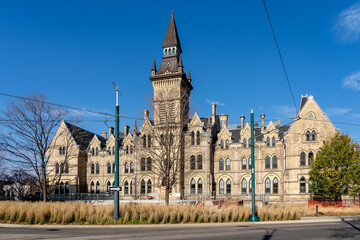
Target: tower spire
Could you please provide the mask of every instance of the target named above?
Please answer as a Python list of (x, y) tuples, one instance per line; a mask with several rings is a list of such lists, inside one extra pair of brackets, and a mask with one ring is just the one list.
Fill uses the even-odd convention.
[(174, 47), (176, 47), (178, 52), (181, 53), (182, 53), (182, 51), (179, 38), (178, 35), (174, 17), (174, 15), (173, 10), (171, 16), (170, 20), (166, 34), (162, 45), (163, 48)]

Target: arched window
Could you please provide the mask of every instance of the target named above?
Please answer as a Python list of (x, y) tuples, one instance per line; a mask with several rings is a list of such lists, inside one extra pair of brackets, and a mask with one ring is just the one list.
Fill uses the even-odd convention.
[(60, 169), (61, 173), (64, 173), (64, 163), (61, 163), (60, 165)]
[(196, 183), (194, 178), (192, 178), (190, 184), (190, 194), (195, 194), (196, 187)]
[(165, 57), (167, 54), (167, 49), (165, 49)]
[(306, 157), (305, 152), (301, 152), (300, 155), (300, 166), (305, 166), (306, 164)]
[(219, 145), (221, 145), (221, 149), (224, 149), (224, 142), (225, 141), (221, 140), (221, 144)]
[(312, 181), (313, 180), (309, 179), (308, 184), (308, 192), (311, 193), (312, 192), (311, 189)]
[(151, 146), (151, 135), (149, 133), (148, 138), (148, 148), (152, 147)]
[(193, 170), (196, 168), (195, 156), (193, 155), (191, 155), (190, 158), (190, 169)]
[(93, 193), (94, 193), (95, 189), (94, 191), (94, 182), (91, 182), (90, 187), (91, 185), (90, 192)]
[(243, 141), (243, 147), (246, 148), (247, 146), (247, 139), (244, 138)]
[(272, 167), (273, 169), (277, 169), (278, 167), (278, 159), (276, 155), (272, 157)]
[(147, 194), (150, 194), (152, 191), (152, 183), (150, 179), (148, 179), (147, 184)]
[(95, 151), (93, 147), (91, 152), (92, 154), (93, 157), (95, 155)]
[(130, 149), (130, 154), (134, 153), (133, 152), (133, 146), (131, 144)]
[(202, 194), (202, 187), (203, 183), (201, 178), (198, 179), (197, 190), (197, 194)]
[(248, 141), (248, 146), (250, 149), (251, 145), (251, 138), (249, 138)]
[(112, 165), (112, 173), (115, 173), (115, 162), (113, 162)]
[(246, 194), (247, 192), (247, 182), (245, 178), (244, 178), (241, 183), (241, 192), (242, 194)]
[(308, 154), (308, 165), (310, 166), (314, 159), (314, 155), (312, 151), (311, 150)]
[(196, 141), (197, 143), (195, 144), (200, 145), (200, 133), (201, 132), (197, 131), (196, 136)]
[(108, 155), (111, 155), (111, 147), (109, 145), (108, 150)]
[(252, 179), (250, 179), (249, 182), (249, 193), (252, 193)]
[(219, 184), (219, 194), (224, 194), (224, 183), (223, 179), (220, 179)]
[(316, 133), (314, 129), (312, 132), (312, 141), (316, 141)]
[(270, 147), (270, 139), (271, 138), (267, 137), (266, 142), (266, 146), (269, 147)]
[(269, 178), (266, 178), (265, 183), (265, 193), (270, 193), (271, 191), (271, 183)]
[(272, 147), (275, 147), (276, 144), (276, 140), (274, 136), (272, 138)]
[(230, 141), (226, 140), (225, 145), (226, 149), (229, 149), (229, 142)]
[(127, 195), (129, 194), (129, 188), (128, 181), (125, 181), (124, 186), (124, 194)]
[(107, 163), (107, 174), (111, 174), (111, 164), (109, 163)]
[(62, 155), (62, 147), (59, 147), (59, 155)]
[(246, 157), (243, 157), (242, 160), (242, 170), (246, 170), (247, 166), (247, 161)]
[(310, 141), (310, 132), (308, 130), (306, 133), (306, 141)]
[(146, 148), (146, 136), (144, 133), (143, 138), (143, 148)]
[(162, 133), (160, 136), (160, 143), (163, 145), (165, 145), (164, 135)]
[[(107, 182), (107, 192), (111, 192), (109, 191), (109, 187), (111, 187), (111, 182), (109, 181)], [(112, 192), (112, 191), (111, 191)]]
[(198, 155), (197, 158), (197, 169), (200, 170), (202, 169), (202, 155)]
[(147, 171), (151, 171), (152, 169), (152, 160), (149, 156), (147, 159)]
[(273, 180), (273, 194), (278, 194), (278, 179), (275, 177)]
[(116, 154), (115, 153), (115, 147), (113, 145), (112, 150), (112, 155)]
[(132, 161), (130, 164), (130, 173), (134, 173), (134, 164)]
[(69, 194), (69, 182), (66, 182), (65, 185), (65, 194)]
[(91, 174), (94, 174), (95, 170), (94, 172), (95, 168), (95, 166), (92, 162), (91, 167)]
[(131, 180), (130, 183), (130, 192), (128, 193), (132, 194), (133, 192), (133, 184)]
[(100, 184), (98, 181), (96, 184), (96, 192), (97, 194), (100, 193)]
[(251, 162), (251, 157), (249, 157), (248, 161), (249, 165), (249, 169), (251, 169), (251, 165), (252, 167)]
[(141, 194), (145, 194), (145, 188), (146, 188), (144, 179), (142, 179), (141, 182)]
[(226, 194), (231, 195), (231, 180), (229, 179), (227, 179), (226, 184)]
[(191, 145), (195, 145), (195, 138), (194, 131), (192, 131), (191, 134)]
[(99, 152), (99, 150), (97, 146), (95, 152), (96, 156), (98, 156)]
[(221, 158), (220, 157), (219, 164), (219, 170), (224, 170), (224, 160)]
[(231, 169), (230, 164), (230, 158), (227, 158), (226, 161), (226, 170), (230, 171), (229, 170)]
[(129, 146), (126, 146), (126, 154), (129, 154)]
[(306, 182), (305, 177), (302, 176), (300, 179), (300, 193), (306, 193)]
[(64, 184), (62, 181), (60, 184), (60, 194), (64, 194)]
[(125, 165), (124, 169), (124, 173), (128, 173), (129, 171), (128, 163), (126, 161), (125, 164), (123, 165)]
[(140, 166), (141, 166), (140, 170), (143, 171), (147, 170), (146, 169), (145, 159), (143, 156), (140, 161)]
[(58, 185), (55, 189), (55, 194), (59, 194), (59, 190), (60, 190)]
[(100, 167), (99, 163), (96, 163), (96, 174), (99, 174), (100, 172)]
[(59, 174), (60, 171), (60, 167), (58, 163), (56, 163), (55, 168), (55, 173), (58, 174)]
[(270, 169), (270, 158), (271, 157), (267, 156), (265, 158), (265, 169)]
[(170, 133), (170, 140), (169, 141), (171, 147), (174, 143), (174, 137), (173, 133)]

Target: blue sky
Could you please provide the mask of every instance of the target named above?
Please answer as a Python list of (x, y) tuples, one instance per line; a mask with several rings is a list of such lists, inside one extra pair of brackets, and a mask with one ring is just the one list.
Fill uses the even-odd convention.
[[(242, 114), (249, 120), (250, 109), (254, 109), (256, 119), (260, 119), (260, 114), (265, 112), (267, 120), (294, 117), (295, 111), (263, 5), (261, 0), (250, 1), (102, 1), (1, 1), (0, 6), (0, 66), (1, 92), (23, 96), (28, 95), (30, 91), (44, 93), (51, 102), (110, 113), (114, 111), (114, 88), (110, 82), (114, 81), (121, 87), (120, 110), (122, 115), (137, 117), (146, 104), (146, 97), (152, 94), (152, 86), (149, 79), (151, 66), (154, 58), (159, 66), (162, 55), (162, 44), (170, 17), (173, 9), (183, 51), (182, 55), (185, 71), (190, 69), (193, 82), (192, 101), (200, 116), (206, 117), (211, 111), (211, 102), (218, 102), (218, 113), (228, 113), (230, 123), (239, 122)], [(331, 120), (337, 122), (360, 124), (360, 60), (360, 1), (286, 1), (275, 0), (266, 2), (283, 56), (296, 102), (299, 107), (301, 94), (312, 95)], [(81, 126), (97, 133), (108, 130), (103, 122), (92, 122), (106, 120), (103, 116), (83, 112)], [(347, 132), (360, 143), (360, 126), (334, 123), (343, 132)], [(0, 96), (0, 110), (4, 109), (9, 98)], [(121, 130), (124, 123), (133, 126), (133, 120), (121, 119)]]

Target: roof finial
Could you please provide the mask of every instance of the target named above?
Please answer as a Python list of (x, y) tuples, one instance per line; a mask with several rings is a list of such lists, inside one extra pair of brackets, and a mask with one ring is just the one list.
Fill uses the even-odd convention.
[(174, 15), (174, 11), (172, 9), (172, 15)]

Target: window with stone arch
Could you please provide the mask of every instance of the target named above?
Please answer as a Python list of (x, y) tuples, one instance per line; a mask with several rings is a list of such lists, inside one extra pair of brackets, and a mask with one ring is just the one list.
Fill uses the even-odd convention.
[(197, 169), (200, 170), (202, 169), (202, 155), (197, 155)]
[(271, 191), (271, 183), (269, 178), (266, 178), (265, 183), (265, 193), (270, 193)]
[(144, 179), (142, 179), (141, 182), (140, 186), (141, 184), (141, 194), (145, 194), (146, 192), (146, 187)]
[(111, 155), (111, 147), (109, 145), (108, 150), (108, 155)]
[(148, 157), (147, 160), (147, 171), (152, 171), (152, 161), (151, 157)]
[(124, 167), (124, 173), (129, 173), (129, 169), (128, 162), (125, 162)]
[(96, 174), (99, 174), (100, 172), (100, 167), (99, 163), (96, 163)]
[(270, 169), (270, 158), (271, 157), (267, 156), (265, 158), (265, 169)]
[(307, 131), (306, 134), (306, 141), (310, 141), (310, 131)]
[(134, 164), (132, 161), (130, 164), (130, 173), (134, 173)]
[[(109, 187), (111, 187), (111, 182), (109, 181), (107, 182), (107, 192), (111, 192), (109, 191)], [(112, 192), (112, 191), (111, 191)]]
[(246, 157), (243, 157), (242, 160), (242, 170), (246, 170), (247, 166), (247, 161)]
[(278, 167), (278, 159), (276, 155), (275, 154), (272, 158), (272, 167), (273, 169), (277, 169)]
[(227, 140), (226, 139), (225, 144), (226, 149), (229, 149), (229, 140)]
[(95, 166), (92, 162), (91, 167), (91, 174), (94, 174), (95, 172)]
[(115, 171), (115, 162), (113, 162), (112, 165), (112, 172), (114, 175)]
[(107, 166), (107, 174), (111, 174), (111, 165), (108, 161)]
[(251, 169), (252, 165), (251, 161), (251, 157), (249, 157), (248, 161), (249, 169)]
[(125, 181), (124, 186), (124, 195), (128, 195), (129, 193), (129, 186), (128, 181)]
[(95, 188), (94, 190), (95, 186), (95, 185), (93, 181), (92, 181), (90, 185), (90, 193), (94, 193), (95, 192)]
[(249, 138), (248, 141), (248, 147), (251, 148), (251, 138)]
[(226, 193), (227, 195), (231, 195), (231, 180), (229, 179), (227, 179), (226, 184)]
[(220, 143), (221, 149), (224, 149), (224, 141), (222, 139)]
[(195, 194), (196, 190), (196, 182), (194, 178), (192, 178), (190, 184), (190, 194)]
[(244, 138), (243, 141), (243, 147), (246, 148), (247, 146), (247, 139)]
[(308, 154), (308, 163), (309, 167), (314, 160), (314, 154), (311, 150)]
[(278, 194), (278, 179), (275, 177), (273, 180), (273, 194)]
[(196, 162), (195, 157), (196, 156), (192, 155), (190, 157), (190, 168), (191, 170), (195, 170), (196, 168)]
[(220, 179), (219, 184), (219, 194), (224, 194), (224, 180), (222, 179)]
[(191, 133), (191, 145), (195, 145), (195, 135), (193, 130)]
[(226, 169), (227, 171), (231, 170), (231, 165), (230, 158), (226, 158)]
[(249, 193), (252, 193), (252, 180), (250, 177), (249, 184)]
[(147, 145), (146, 142), (147, 137), (145, 133), (142, 138), (143, 140), (143, 148), (146, 148)]
[(148, 179), (147, 184), (147, 194), (150, 194), (152, 191), (152, 183), (150, 179)]
[(266, 142), (266, 146), (269, 147), (270, 147), (270, 139), (271, 138), (267, 137)]
[(55, 173), (58, 174), (59, 174), (60, 170), (60, 168), (59, 163), (56, 163), (55, 168)]
[(307, 116), (307, 119), (315, 119), (315, 114), (313, 112), (309, 112)]
[(100, 192), (100, 184), (97, 180), (96, 187), (96, 193), (99, 194)]
[(143, 156), (140, 160), (140, 169), (141, 171), (145, 171), (146, 170), (145, 159)]
[(316, 132), (314, 129), (312, 132), (312, 139), (310, 140), (315, 141), (316, 141)]
[(273, 135), (272, 140), (272, 147), (275, 147), (276, 145), (276, 139)]
[(200, 133), (198, 130), (196, 133), (196, 144), (199, 145), (200, 145), (200, 139), (201, 141), (200, 137)]
[(306, 181), (304, 176), (303, 175), (300, 179), (300, 193), (306, 193)]
[(219, 169), (220, 171), (224, 170), (224, 162), (223, 158), (220, 158), (219, 163)]
[(202, 194), (203, 183), (201, 178), (198, 179), (197, 188), (197, 194), (200, 194), (198, 195)]
[(148, 138), (148, 148), (151, 148), (151, 136), (149, 133)]
[(306, 156), (305, 152), (301, 152), (300, 155), (300, 166), (305, 166), (306, 164)]
[(247, 182), (245, 178), (244, 178), (241, 183), (241, 193), (243, 194), (247, 194)]

